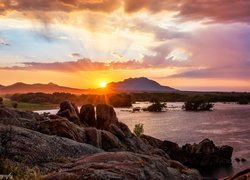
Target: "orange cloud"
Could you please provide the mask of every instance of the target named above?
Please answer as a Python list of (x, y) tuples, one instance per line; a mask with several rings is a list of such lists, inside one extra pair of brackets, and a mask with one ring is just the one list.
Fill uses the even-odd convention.
[(0, 70), (41, 70), (56, 71), (67, 72), (88, 71), (100, 71), (104, 70), (121, 69), (138, 69), (150, 67), (142, 62), (141, 62), (134, 60), (132, 60), (121, 62), (114, 61), (109, 63), (107, 62), (100, 62), (92, 61), (88, 59), (83, 59), (75, 61), (57, 62), (47, 63), (31, 62), (27, 62), (19, 63), (23, 66), (2, 67), (0, 67)]
[(103, 12), (112, 12), (122, 7), (126, 13), (133, 13), (141, 11), (148, 11), (152, 13), (158, 13), (164, 11), (172, 11), (177, 13), (177, 17), (186, 20), (212, 20), (218, 22), (249, 22), (250, 18), (250, 10), (249, 12), (250, 0), (210, 0), (212, 1), (204, 0), (181, 0), (177, 1), (173, 0), (38, 0), (1, 0), (0, 5), (0, 15), (8, 11), (16, 11), (24, 13), (42, 11), (43, 15), (47, 12), (56, 12), (60, 11), (65, 12), (81, 11), (85, 10)]

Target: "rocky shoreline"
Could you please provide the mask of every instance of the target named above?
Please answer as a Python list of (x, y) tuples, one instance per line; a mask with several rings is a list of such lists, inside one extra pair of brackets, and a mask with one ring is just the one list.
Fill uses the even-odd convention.
[[(228, 146), (217, 147), (211, 140), (206, 139), (198, 144), (187, 144), (181, 147), (177, 144), (169, 141), (164, 141), (145, 135), (138, 137), (134, 135), (124, 123), (119, 122), (113, 107), (105, 104), (98, 104), (95, 108), (92, 104), (82, 106), (80, 112), (74, 104), (68, 101), (61, 103), (59, 112), (55, 115), (46, 114), (42, 115), (32, 112), (28, 112), (2, 107), (0, 107), (0, 164), (1, 174), (10, 173), (15, 177), (54, 180), (81, 179), (191, 179), (204, 179), (197, 170), (191, 168), (222, 166), (230, 166), (233, 148)], [(249, 170), (243, 173), (239, 173), (239, 175), (228, 179), (235, 179), (249, 175)], [(35, 172), (40, 172), (39, 178), (37, 173), (27, 173), (31, 168)]]

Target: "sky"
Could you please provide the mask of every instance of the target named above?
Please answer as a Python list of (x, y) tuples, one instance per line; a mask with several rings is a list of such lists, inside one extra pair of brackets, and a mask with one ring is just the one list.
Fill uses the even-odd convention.
[(9, 85), (16, 82), (35, 83), (47, 83), (52, 82), (61, 85), (79, 88), (97, 88), (102, 81), (110, 82), (117, 81), (132, 77), (147, 77), (165, 85), (184, 90), (213, 91), (250, 91), (250, 0), (116, 0), (0, 0), (0, 84)]

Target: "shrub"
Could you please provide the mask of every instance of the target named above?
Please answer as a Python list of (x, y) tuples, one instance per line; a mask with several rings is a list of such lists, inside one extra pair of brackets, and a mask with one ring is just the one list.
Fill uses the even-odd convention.
[(136, 124), (134, 128), (134, 134), (138, 137), (140, 137), (144, 132), (143, 124), (138, 123), (140, 124)]
[(3, 99), (4, 98), (0, 97), (0, 107), (3, 107)]
[(238, 102), (238, 104), (243, 105), (245, 105), (249, 103), (247, 100), (248, 99), (240, 99)]
[(209, 111), (213, 108), (214, 104), (210, 103), (204, 96), (202, 96), (196, 95), (198, 96), (194, 96), (188, 99), (184, 104), (183, 109), (187, 111)]
[(12, 107), (16, 109), (18, 107), (18, 103), (16, 102), (12, 102)]
[(162, 112), (163, 108), (166, 108), (166, 103), (154, 102), (153, 104), (148, 107), (147, 106), (147, 111), (152, 112)]

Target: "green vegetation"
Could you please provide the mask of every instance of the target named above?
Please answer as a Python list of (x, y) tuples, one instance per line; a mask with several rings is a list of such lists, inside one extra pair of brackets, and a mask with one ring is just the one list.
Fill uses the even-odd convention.
[(55, 104), (43, 103), (28, 103), (12, 101), (12, 100), (5, 98), (3, 98), (3, 102), (2, 105), (6, 107), (18, 108), (18, 109), (31, 111), (42, 110), (54, 109), (55, 108), (59, 106)]
[[(6, 96), (11, 100), (3, 100), (4, 105), (8, 107), (16, 107), (20, 109), (31, 110), (40, 110), (51, 109), (56, 107), (63, 101), (68, 100), (74, 102), (78, 106), (85, 104), (92, 104), (94, 105), (102, 103), (109, 104), (115, 107), (131, 107), (132, 103), (135, 102), (151, 101), (158, 102), (187, 102), (186, 106), (187, 108), (192, 107), (187, 103), (192, 103), (191, 99), (196, 96), (202, 96), (206, 102), (237, 102), (240, 104), (245, 104), (250, 102), (250, 93), (223, 92), (189, 92), (167, 93), (149, 93), (146, 92), (142, 93), (122, 93), (112, 94), (94, 95), (92, 94), (88, 95), (84, 94), (80, 95), (76, 95), (68, 93), (55, 93), (51, 94), (39, 93), (15, 94), (10, 96)], [(149, 111), (158, 112), (162, 109), (164, 104), (154, 103), (152, 107), (149, 107)], [(209, 108), (210, 104), (203, 103), (202, 105), (197, 107), (198, 108), (205, 109)]]
[(249, 103), (247, 99), (242, 99), (244, 98), (240, 99), (239, 100), (237, 103), (243, 105), (249, 104)]
[(31, 180), (29, 179), (36, 180), (40, 180), (42, 179), (42, 175), (40, 171), (38, 170), (33, 169), (26, 167), (22, 167), (12, 162), (2, 158), (0, 158), (0, 174), (5, 175), (9, 175), (9, 177), (13, 177), (16, 180)]
[(154, 103), (153, 104), (149, 106), (148, 106), (146, 110), (150, 112), (162, 112), (163, 109), (167, 107), (166, 104), (167, 103), (161, 103), (155, 99), (154, 99), (150, 101)]
[(131, 98), (133, 102), (140, 102), (149, 101), (153, 99), (154, 99), (160, 102), (185, 102), (189, 99), (197, 95), (199, 96), (203, 96), (210, 102), (237, 102), (241, 99), (244, 99), (250, 102), (250, 93), (244, 92), (196, 92), (188, 92), (168, 93), (149, 93), (145, 92), (143, 93), (131, 93)]
[(184, 104), (183, 109), (187, 111), (208, 111), (212, 109), (213, 108), (213, 104), (209, 102), (209, 101), (205, 96), (197, 95), (196, 96), (190, 97)]
[(138, 137), (140, 137), (144, 132), (143, 124), (138, 123), (140, 124), (136, 124), (134, 128), (134, 134)]
[[(115, 107), (131, 107), (132, 105), (132, 100), (130, 95), (128, 94), (123, 93), (119, 94), (99, 95), (81, 95), (79, 96), (67, 93), (55, 93), (51, 94), (39, 93), (28, 93), (26, 94), (15, 94), (10, 97), (11, 100), (20, 103), (20, 102), (25, 103), (38, 104), (42, 105), (43, 104), (58, 104), (62, 102), (63, 101), (68, 100), (75, 103), (75, 104), (80, 106), (83, 104), (95, 104), (93, 105), (100, 104), (109, 104)], [(20, 106), (18, 103), (18, 107)]]

